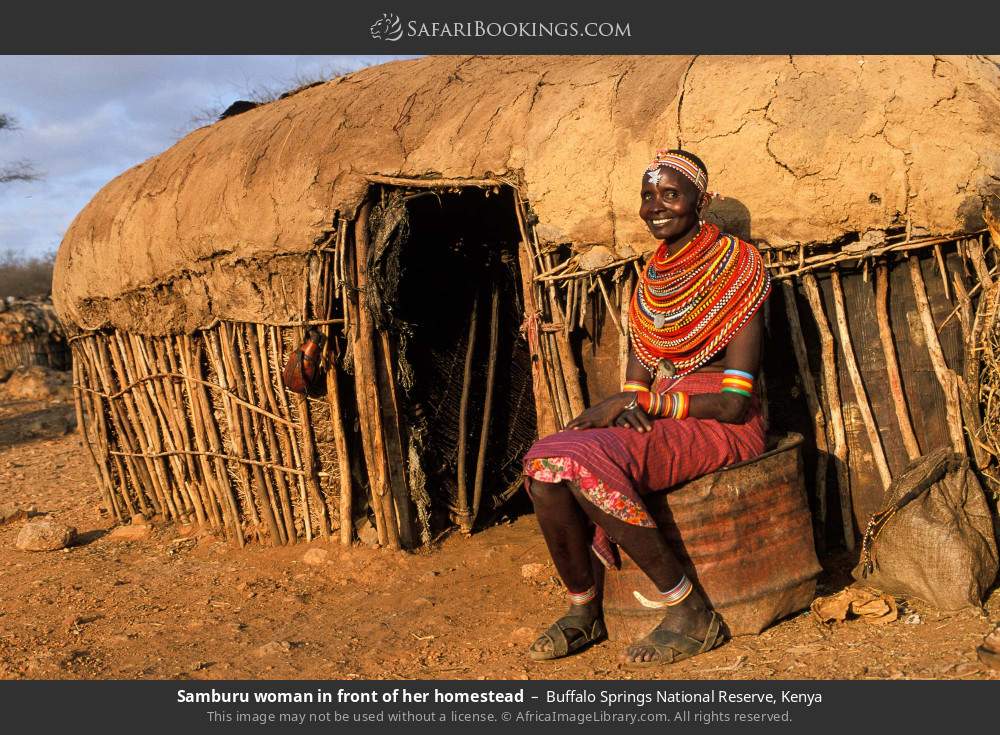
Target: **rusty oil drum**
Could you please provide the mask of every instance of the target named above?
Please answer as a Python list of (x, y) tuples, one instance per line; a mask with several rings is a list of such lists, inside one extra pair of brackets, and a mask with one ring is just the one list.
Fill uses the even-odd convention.
[[(778, 619), (808, 607), (815, 595), (816, 577), (821, 570), (814, 548), (811, 518), (805, 492), (800, 448), (803, 438), (797, 433), (769, 440), (767, 452), (752, 460), (735, 464), (682, 485), (673, 490), (645, 497), (646, 504), (686, 569), (687, 574), (726, 623), (731, 635), (756, 634)], [(650, 597), (657, 591), (647, 576), (622, 552), (622, 569), (607, 572), (604, 584), (604, 612), (610, 640), (634, 642), (650, 631), (662, 618), (662, 612), (642, 607), (633, 595), (634, 589)]]

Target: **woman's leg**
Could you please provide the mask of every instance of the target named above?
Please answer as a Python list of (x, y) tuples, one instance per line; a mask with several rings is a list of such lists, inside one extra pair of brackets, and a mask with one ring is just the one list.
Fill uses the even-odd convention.
[[(601, 616), (600, 596), (597, 590), (589, 549), (590, 541), (590, 524), (578, 501), (565, 482), (557, 483), (547, 483), (532, 479), (530, 493), (538, 521), (551, 557), (570, 597), (570, 605), (565, 617), (573, 617), (585, 621), (593, 621)], [(532, 651), (543, 652), (552, 650), (552, 641), (543, 635), (530, 647)], [(564, 632), (570, 646), (584, 634), (577, 628), (569, 628)]]
[[(658, 528), (631, 525), (602, 511), (589, 501), (576, 487), (570, 486), (577, 508), (605, 530), (610, 538), (623, 548), (660, 591), (665, 592), (675, 589), (685, 578), (683, 567)], [(677, 604), (663, 607), (664, 618), (657, 627), (702, 640), (711, 620), (711, 611), (696, 589), (691, 589), (685, 598)], [(657, 658), (657, 652), (650, 646), (639, 643), (628, 647), (622, 657), (627, 661), (636, 662), (651, 661)]]

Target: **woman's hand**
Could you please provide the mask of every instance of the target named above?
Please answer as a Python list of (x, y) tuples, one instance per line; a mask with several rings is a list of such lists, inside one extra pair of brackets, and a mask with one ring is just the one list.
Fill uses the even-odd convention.
[(633, 402), (635, 394), (630, 392), (623, 392), (612, 396), (587, 409), (567, 424), (566, 429), (576, 430), (617, 426), (629, 427), (641, 431), (649, 431), (652, 427), (652, 423), (647, 415), (637, 407), (626, 411), (626, 407)]

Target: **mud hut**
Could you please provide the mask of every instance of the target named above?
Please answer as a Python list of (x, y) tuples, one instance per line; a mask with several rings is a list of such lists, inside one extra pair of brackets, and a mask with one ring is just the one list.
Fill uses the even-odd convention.
[(64, 334), (51, 302), (47, 300), (32, 300), (8, 298), (0, 300), (0, 374), (22, 367), (40, 366), (63, 370), (69, 368), (69, 353)]
[[(627, 341), (622, 310), (642, 258), (655, 246), (636, 215), (639, 178), (654, 148), (675, 144), (696, 151), (709, 165), (712, 189), (722, 193), (707, 216), (759, 245), (780, 284), (768, 308), (769, 360), (764, 373), (772, 427), (801, 424), (813, 443), (814, 507), (820, 528), (841, 526), (848, 546), (907, 457), (949, 442), (985, 466), (994, 459), (975, 440), (980, 413), (967, 355), (982, 294), (992, 290), (998, 258), (980, 213), (1000, 174), (1000, 74), (995, 63), (980, 57), (432, 57), (368, 68), (204, 127), (108, 184), (76, 218), (59, 250), (55, 274), (56, 309), (71, 331), (81, 423), (110, 509), (123, 519), (135, 511), (188, 518), (216, 527), (238, 542), (289, 543), (331, 533), (348, 543), (356, 526), (370, 518), (383, 544), (414, 547), (454, 522), (467, 531), (517, 491), (520, 454), (536, 434), (554, 431), (594, 397), (617, 388)], [(308, 326), (320, 327), (330, 338), (325, 395), (298, 397), (281, 386), (279, 369)]]

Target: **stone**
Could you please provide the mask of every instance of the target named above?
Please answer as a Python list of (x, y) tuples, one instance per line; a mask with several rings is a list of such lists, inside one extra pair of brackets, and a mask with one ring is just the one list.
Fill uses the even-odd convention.
[(255, 649), (255, 655), (262, 658), (267, 656), (284, 653), (288, 652), (291, 648), (291, 644), (287, 641), (271, 641)]
[(324, 548), (312, 548), (305, 552), (302, 558), (303, 563), (310, 565), (322, 565), (328, 561), (329, 551)]
[(125, 541), (132, 541), (141, 540), (149, 537), (151, 533), (151, 527), (147, 524), (144, 523), (140, 524), (135, 524), (116, 527), (106, 536), (110, 539)]
[(49, 519), (43, 519), (26, 523), (22, 528), (17, 537), (15, 544), (18, 549), (34, 551), (50, 551), (62, 549), (71, 544), (76, 536), (76, 529)]
[(0, 509), (0, 526), (6, 525), (21, 520), (26, 520), (29, 516), (28, 510), (12, 507), (4, 507)]
[(509, 641), (514, 644), (530, 645), (538, 637), (538, 633), (532, 628), (523, 626), (515, 629), (510, 633)]
[(364, 523), (357, 531), (359, 541), (365, 545), (374, 547), (378, 545), (378, 536), (377, 531), (370, 523)]
[(546, 564), (542, 563), (531, 563), (521, 566), (521, 572), (522, 578), (529, 579), (540, 576), (546, 570)]

